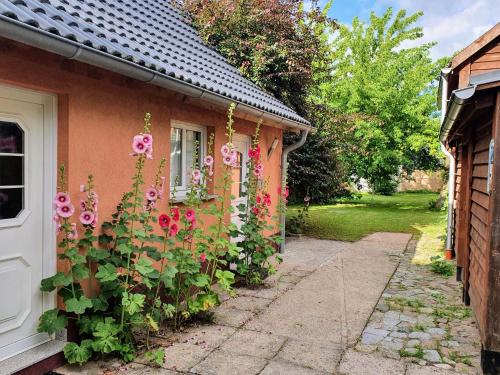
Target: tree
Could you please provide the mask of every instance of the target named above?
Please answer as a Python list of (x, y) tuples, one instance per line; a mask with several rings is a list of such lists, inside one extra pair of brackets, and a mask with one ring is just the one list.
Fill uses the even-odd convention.
[(183, 5), (191, 17), (195, 26), (204, 40), (216, 49), (234, 66), (238, 68), (242, 74), (262, 88), (270, 93), (303, 116), (307, 117), (308, 110), (307, 101), (310, 86), (313, 82), (313, 76), (314, 62), (319, 60), (326, 61), (331, 52), (325, 41), (325, 29), (331, 29), (336, 27), (335, 23), (327, 17), (326, 12), (319, 9), (314, 0), (306, 13), (303, 8), (302, 2), (297, 0), (184, 0)]
[(407, 47), (410, 42), (417, 40), (422, 36), (422, 29), (413, 25), (423, 13), (407, 16), (406, 11), (401, 10), (394, 16), (390, 7), (380, 18), (372, 12), (369, 23), (365, 24), (355, 17), (351, 26), (341, 25), (331, 45), (333, 56), (333, 68), (331, 76), (319, 84), (314, 96), (315, 102), (323, 102), (341, 112), (360, 115), (352, 129), (352, 142), (346, 145), (341, 157), (345, 165), (353, 175), (367, 179), (375, 191), (391, 194), (396, 185), (395, 178), (403, 171), (410, 172), (417, 168), (435, 168), (439, 163), (440, 155), (438, 138), (439, 124), (436, 113), (435, 100), (435, 81), (446, 59), (432, 62), (429, 51), (433, 44), (425, 44), (415, 47)]

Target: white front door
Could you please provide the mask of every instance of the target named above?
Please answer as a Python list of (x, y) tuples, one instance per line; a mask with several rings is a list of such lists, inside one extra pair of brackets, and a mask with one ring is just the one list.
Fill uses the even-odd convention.
[[(235, 224), (239, 228), (242, 226), (242, 221), (239, 215), (238, 205), (242, 204), (246, 204), (247, 200), (246, 196), (244, 194), (245, 190), (244, 183), (247, 179), (247, 172), (248, 151), (251, 143), (251, 139), (248, 135), (234, 134), (233, 137), (233, 144), (234, 148), (237, 153), (237, 166), (232, 169), (232, 183), (231, 194), (233, 197), (231, 203), (233, 207), (233, 212), (231, 215), (231, 222)], [(233, 238), (232, 241), (237, 242), (243, 238)]]
[(47, 309), (54, 307), (55, 300), (53, 295), (43, 295), (39, 290), (41, 279), (55, 273), (55, 239), (54, 226), (51, 219), (51, 201), (55, 188), (55, 134), (54, 107), (55, 99), (51, 96), (7, 86), (0, 85), (0, 361), (40, 344), (50, 339), (48, 335), (37, 333), (38, 318)]

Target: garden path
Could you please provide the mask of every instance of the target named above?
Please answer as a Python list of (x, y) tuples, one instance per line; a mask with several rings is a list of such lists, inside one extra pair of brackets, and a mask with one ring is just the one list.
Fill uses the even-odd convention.
[(68, 375), (125, 374), (166, 375), (184, 373), (233, 375), (270, 374), (305, 375), (338, 374), (356, 375), (367, 374), (404, 374), (408, 366), (431, 371), (411, 374), (430, 374), (435, 368), (411, 363), (406, 360), (399, 360), (360, 351), (359, 341), (366, 326), (381, 296), (402, 259), (408, 259), (402, 256), (410, 241), (410, 235), (393, 233), (375, 233), (353, 243), (302, 238), (291, 241), (287, 246), (287, 252), (277, 274), (266, 280), (266, 288), (258, 289), (237, 288), (237, 298), (228, 298), (216, 309), (213, 324), (190, 327), (179, 333), (166, 332), (153, 341), (165, 348), (165, 368), (150, 368), (141, 357), (134, 364), (123, 365), (115, 361), (89, 363), (81, 368), (69, 366), (58, 369), (57, 373)]

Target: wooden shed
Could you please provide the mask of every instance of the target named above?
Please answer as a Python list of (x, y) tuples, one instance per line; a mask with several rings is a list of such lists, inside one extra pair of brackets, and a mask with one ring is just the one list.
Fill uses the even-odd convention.
[(444, 113), (440, 136), (443, 143), (454, 159), (450, 161), (452, 179), (450, 185), (454, 198), (452, 215), (448, 234), (452, 240), (452, 248), (456, 255), (459, 279), (463, 284), (463, 303), (471, 305), (480, 330), (482, 345), (482, 365), (486, 374), (500, 374), (500, 23), (455, 56), (448, 69), (443, 70), (440, 87), (442, 95), (442, 109)]

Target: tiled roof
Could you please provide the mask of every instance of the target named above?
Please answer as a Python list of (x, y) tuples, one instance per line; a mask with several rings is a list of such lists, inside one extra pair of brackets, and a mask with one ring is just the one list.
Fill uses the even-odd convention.
[(73, 42), (99, 51), (112, 58), (139, 65), (147, 69), (178, 80), (266, 112), (306, 125), (308, 122), (278, 100), (245, 78), (218, 53), (203, 42), (195, 30), (186, 20), (185, 15), (169, 0), (0, 0), (0, 18), (14, 19), (29, 27), (56, 35)]

